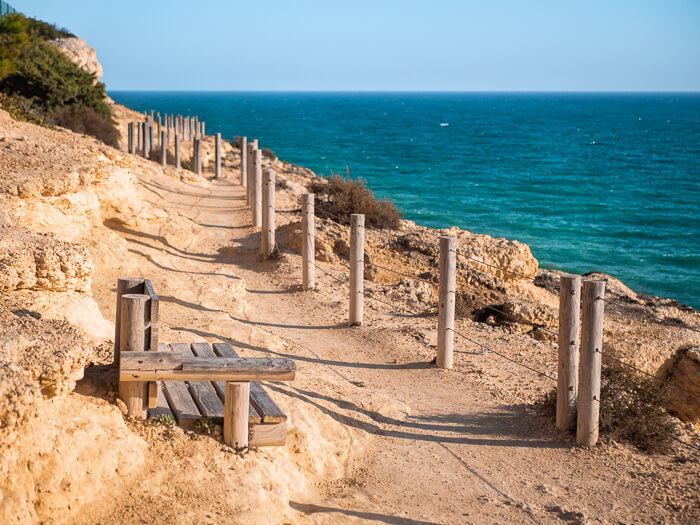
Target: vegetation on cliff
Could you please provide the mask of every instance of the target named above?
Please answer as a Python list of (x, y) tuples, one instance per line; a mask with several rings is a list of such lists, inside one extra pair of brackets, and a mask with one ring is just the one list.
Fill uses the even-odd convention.
[(364, 214), (368, 226), (379, 228), (398, 229), (401, 223), (402, 215), (393, 202), (383, 199), (377, 199), (370, 189), (366, 187), (366, 181), (360, 178), (351, 179), (348, 172), (345, 177), (339, 174), (333, 174), (327, 179), (317, 179), (311, 182), (308, 186), (309, 191), (315, 194), (319, 200), (316, 204), (316, 209), (322, 213), (325, 212), (333, 218), (338, 218), (349, 223), (351, 214)]
[(0, 18), (0, 91), (14, 100), (10, 105), (22, 109), (15, 116), (30, 115), (41, 118), (50, 124), (57, 124), (81, 133), (89, 134), (113, 146), (117, 146), (118, 132), (111, 118), (107, 104), (104, 84), (97, 82), (95, 76), (75, 64), (48, 41), (55, 39), (74, 36), (67, 31), (38, 20), (28, 18), (20, 14), (11, 14)]

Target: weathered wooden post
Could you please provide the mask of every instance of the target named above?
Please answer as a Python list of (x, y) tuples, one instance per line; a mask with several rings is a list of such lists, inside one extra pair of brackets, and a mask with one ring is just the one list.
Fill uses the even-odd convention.
[(205, 132), (205, 123), (206, 122), (202, 121), (200, 123), (200, 137), (204, 139), (206, 137)]
[(262, 151), (255, 148), (253, 156), (253, 175), (251, 197), (252, 221), (252, 227), (262, 227)]
[(196, 161), (195, 165), (193, 167), (198, 175), (202, 175), (202, 170), (201, 139), (195, 137), (194, 142), (194, 154)]
[(175, 152), (175, 166), (178, 170), (179, 169), (181, 168), (181, 164), (180, 143), (179, 134), (177, 130), (175, 132), (174, 142)]
[(354, 326), (362, 324), (363, 320), (364, 292), (364, 234), (365, 216), (362, 214), (351, 214), (351, 220), (350, 243), (350, 286), (349, 309), (349, 325)]
[(133, 153), (134, 137), (134, 125), (131, 121), (128, 124), (128, 152), (129, 154)]
[[(120, 323), (120, 352), (137, 351), (144, 351), (148, 349), (147, 340), (148, 323), (147, 321), (149, 296), (142, 294), (125, 294), (121, 296)], [(119, 395), (127, 407), (127, 415), (143, 419), (147, 418), (148, 382), (139, 382), (119, 381)]]
[(143, 134), (142, 129), (142, 125), (141, 121), (136, 123), (137, 133), (137, 148), (136, 152), (138, 153), (142, 152), (143, 146), (142, 142)]
[(157, 132), (156, 136), (159, 141), (161, 138), (161, 117), (159, 113), (158, 112), (157, 119)]
[(147, 120), (144, 124), (144, 141), (143, 156), (148, 159), (150, 155), (150, 126)]
[(263, 179), (262, 204), (262, 215), (261, 250), (264, 258), (268, 258), (273, 254), (275, 247), (275, 191), (276, 177), (273, 169), (265, 169)]
[(605, 282), (596, 280), (584, 280), (582, 291), (582, 334), (579, 379), (578, 414), (577, 419), (577, 444), (587, 446), (593, 446), (598, 442), (599, 426), (601, 371), (601, 364), (603, 337)]
[(200, 129), (198, 116), (196, 115), (195, 115), (193, 120), (194, 132), (194, 139), (199, 139), (201, 138), (200, 133)]
[(221, 176), (221, 133), (216, 132), (215, 137), (215, 178), (219, 179)]
[(225, 411), (223, 432), (224, 436), (224, 442), (233, 448), (240, 449), (248, 447), (248, 415), (250, 396), (250, 382), (227, 382), (225, 396)]
[(254, 163), (255, 152), (258, 148), (258, 139), (251, 139), (248, 143), (248, 156), (247, 165), (248, 173), (247, 198), (246, 202), (250, 206), (252, 206), (252, 195), (253, 191), (255, 166)]
[(171, 128), (171, 120), (170, 116), (166, 116), (166, 144), (168, 145), (170, 144)]
[(453, 365), (454, 326), (456, 294), (456, 238), (452, 236), (440, 236), (439, 272), (440, 276), (439, 293), (438, 330), (438, 340), (436, 364), (438, 368), (452, 369)]
[(114, 360), (114, 365), (118, 366), (120, 361), (120, 353), (121, 309), (121, 297), (126, 294), (138, 294), (142, 292), (143, 286), (143, 279), (127, 278), (118, 278), (117, 287), (116, 318), (115, 316)]
[(166, 132), (161, 130), (160, 134), (161, 156), (161, 166), (164, 167), (167, 165), (167, 144), (165, 140), (166, 136)]
[(153, 122), (149, 120), (148, 127), (148, 141), (149, 143), (148, 148), (148, 155), (146, 156), (150, 156), (150, 152), (154, 149), (154, 140), (153, 133), (154, 129), (153, 128)]
[(565, 274), (560, 277), (559, 304), (558, 364), (556, 423), (556, 427), (561, 430), (568, 430), (574, 427), (576, 423), (576, 408), (578, 389), (580, 300), (581, 282), (580, 276)]
[(315, 238), (314, 209), (314, 194), (302, 194), (302, 286), (303, 290), (311, 290), (315, 288)]
[(240, 164), (241, 180), (241, 184), (247, 191), (247, 168), (248, 164), (247, 162), (248, 158), (247, 153), (247, 137), (241, 137), (240, 144)]

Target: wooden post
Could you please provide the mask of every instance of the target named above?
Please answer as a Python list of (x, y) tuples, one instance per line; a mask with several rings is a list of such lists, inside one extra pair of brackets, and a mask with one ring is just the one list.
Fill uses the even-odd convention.
[[(147, 347), (147, 321), (149, 296), (144, 294), (125, 294), (121, 296), (120, 352), (137, 351), (145, 351)], [(147, 418), (148, 382), (132, 382), (120, 381), (119, 386), (119, 396), (125, 403), (127, 407), (127, 415), (143, 419)]]
[(215, 178), (220, 178), (221, 174), (221, 133), (216, 132), (215, 137)]
[(275, 191), (276, 177), (273, 169), (265, 169), (263, 180), (262, 203), (262, 222), (261, 245), (262, 257), (269, 258), (274, 251), (275, 247)]
[(203, 121), (201, 122), (200, 123), (200, 136), (203, 140), (206, 137), (205, 132), (205, 122)]
[(240, 449), (248, 447), (248, 420), (250, 393), (250, 382), (227, 382), (226, 384), (223, 431), (224, 435), (224, 442), (233, 448)]
[(142, 144), (142, 139), (143, 135), (142, 130), (142, 125), (141, 121), (136, 123), (137, 133), (137, 147), (136, 152), (140, 153), (141, 152), (143, 147)]
[(315, 288), (315, 236), (314, 209), (314, 194), (302, 194), (302, 284), (303, 290), (311, 290)]
[(247, 190), (247, 197), (246, 201), (247, 205), (252, 207), (252, 198), (253, 188), (255, 176), (255, 152), (258, 148), (258, 139), (251, 139), (248, 143), (247, 175), (248, 179)]
[(153, 149), (153, 143), (154, 145), (153, 136), (153, 125), (152, 121), (148, 121), (148, 131), (147, 135), (148, 141), (148, 148), (146, 158), (150, 157), (150, 153)]
[(117, 287), (117, 297), (115, 322), (114, 355), (114, 365), (118, 367), (120, 360), (120, 341), (121, 319), (121, 297), (126, 294), (139, 294), (143, 292), (143, 279), (131, 278), (118, 278)]
[(180, 136), (176, 128), (174, 139), (175, 155), (175, 166), (178, 170), (179, 169), (181, 168), (181, 164), (180, 143)]
[(201, 146), (201, 139), (195, 138), (193, 142), (193, 163), (194, 161), (193, 169), (198, 175), (202, 175), (202, 169)]
[(351, 214), (351, 220), (350, 243), (350, 286), (349, 309), (349, 325), (354, 326), (362, 324), (363, 320), (364, 290), (364, 234), (365, 216), (362, 214)]
[(156, 136), (159, 141), (162, 139), (161, 130), (161, 118), (159, 113), (157, 116), (157, 132)]
[(248, 158), (247, 153), (247, 137), (241, 137), (240, 146), (240, 163), (241, 181), (241, 185), (245, 188), (247, 188), (247, 168), (248, 164), (247, 162)]
[(166, 144), (169, 145), (170, 143), (171, 123), (171, 121), (170, 116), (166, 116)]
[(603, 336), (605, 281), (584, 280), (582, 291), (582, 335), (580, 365), (577, 428), (577, 444), (587, 446), (593, 446), (598, 442), (599, 426), (600, 398), (601, 364)]
[(128, 153), (132, 154), (133, 152), (134, 140), (134, 125), (131, 121), (128, 124)]
[(251, 196), (252, 220), (252, 227), (262, 227), (262, 153), (260, 149), (255, 149), (253, 157), (253, 176)]
[(167, 144), (165, 140), (166, 140), (166, 132), (161, 130), (160, 134), (161, 156), (161, 167), (165, 167), (167, 163)]
[(578, 391), (579, 345), (580, 294), (581, 288), (581, 278), (577, 275), (564, 274), (560, 278), (559, 303), (558, 369), (556, 421), (556, 427), (561, 430), (570, 430), (576, 425), (576, 407)]
[(453, 364), (454, 327), (456, 291), (456, 238), (452, 236), (440, 236), (440, 243), (439, 270), (440, 280), (439, 289), (438, 340), (436, 364), (438, 368), (452, 369)]

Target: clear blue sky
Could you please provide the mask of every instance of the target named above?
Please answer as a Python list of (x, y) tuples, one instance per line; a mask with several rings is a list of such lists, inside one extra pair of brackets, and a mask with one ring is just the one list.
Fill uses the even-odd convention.
[(677, 90), (700, 91), (700, 0), (303, 0), (191, 1), (13, 0), (9, 3), (24, 13), (67, 27), (94, 47), (105, 70), (103, 80), (111, 90), (323, 90), (578, 91), (636, 91)]

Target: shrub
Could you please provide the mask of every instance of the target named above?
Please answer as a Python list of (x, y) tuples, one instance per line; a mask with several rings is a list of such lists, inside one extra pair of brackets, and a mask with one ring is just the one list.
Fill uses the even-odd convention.
[(104, 115), (88, 107), (80, 107), (76, 109), (68, 107), (60, 111), (56, 117), (56, 123), (61, 126), (68, 128), (75, 132), (93, 136), (105, 143), (114, 147), (118, 147), (119, 134), (111, 118), (105, 118)]
[(0, 107), (9, 113), (12, 118), (19, 121), (22, 121), (49, 128), (51, 127), (38, 112), (31, 107), (31, 103), (27, 100), (20, 97), (12, 97), (0, 92)]
[(89, 134), (111, 145), (116, 145), (118, 132), (111, 118), (107, 104), (104, 84), (97, 82), (94, 76), (75, 64), (47, 40), (73, 35), (52, 25), (17, 14), (0, 17), (0, 91), (22, 104), (15, 104), (23, 111), (14, 113), (20, 117), (28, 115), (40, 116), (46, 121), (60, 124), (76, 131)]
[[(675, 439), (680, 437), (673, 419), (663, 407), (668, 402), (659, 383), (649, 378), (633, 375), (622, 369), (603, 365), (601, 372), (601, 398), (599, 427), (601, 438), (611, 438), (617, 441), (631, 443), (642, 451), (667, 453), (672, 452)], [(556, 387), (545, 393), (538, 403), (546, 415), (554, 419), (556, 414)]]
[(359, 178), (351, 179), (348, 172), (345, 177), (331, 172), (331, 178), (312, 181), (308, 186), (309, 191), (315, 194), (317, 198), (316, 208), (322, 213), (326, 212), (336, 216), (342, 220), (349, 222), (351, 214), (364, 214), (367, 225), (379, 228), (398, 229), (402, 215), (393, 202), (383, 199), (377, 199), (370, 189), (366, 188), (366, 181)]

